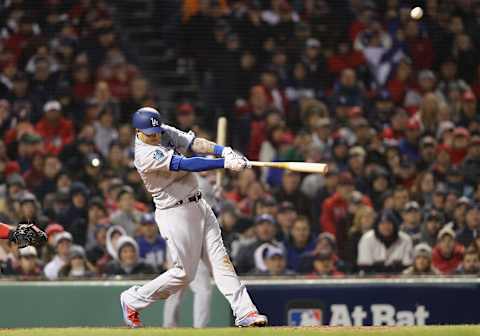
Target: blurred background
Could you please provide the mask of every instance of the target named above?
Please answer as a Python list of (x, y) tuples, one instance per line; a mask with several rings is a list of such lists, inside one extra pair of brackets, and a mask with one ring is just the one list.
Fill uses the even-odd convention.
[[(136, 0), (108, 1), (74, 0), (6, 0), (0, 2), (0, 221), (13, 224), (26, 220), (35, 222), (48, 233), (48, 245), (40, 249), (21, 249), (2, 241), (0, 247), (0, 292), (15, 296), (20, 284), (8, 280), (94, 280), (111, 281), (150, 278), (166, 269), (166, 248), (150, 215), (154, 206), (132, 164), (134, 131), (129, 123), (132, 113), (141, 106), (157, 107), (172, 126), (215, 141), (218, 116), (228, 119), (228, 144), (246, 154), (250, 160), (323, 162), (330, 166), (327, 176), (268, 169), (226, 173), (220, 197), (213, 190), (215, 172), (200, 175), (201, 184), (220, 221), (225, 244), (238, 273), (248, 279), (277, 279), (282, 293), (265, 291), (264, 282), (252, 282), (252, 294), (267, 314), (275, 309), (273, 324), (328, 324), (344, 310), (333, 302), (341, 295), (333, 284), (344, 283), (342, 301), (348, 314), (360, 303), (369, 314), (362, 323), (370, 324), (385, 311), (395, 317), (387, 323), (421, 323), (426, 310), (431, 319), (423, 323), (473, 323), (479, 319), (466, 307), (455, 315), (434, 311), (440, 288), (447, 300), (478, 295), (478, 275), (480, 271), (480, 116), (476, 97), (480, 97), (480, 0), (437, 0), (415, 1), (387, 0)], [(406, 277), (419, 279), (411, 297), (397, 297)], [(361, 290), (379, 295), (384, 310), (370, 310), (371, 301)], [(51, 325), (83, 323), (60, 315)], [(411, 18), (412, 7), (423, 7), (423, 18)], [(34, 297), (45, 288), (39, 283), (30, 289)], [(413, 312), (406, 318), (396, 316), (394, 309)], [(116, 296), (112, 311), (112, 324), (117, 323)], [(286, 302), (269, 309), (272, 297)], [(388, 280), (400, 286), (388, 292)], [(310, 293), (301, 285), (311, 284)], [(280, 286), (293, 286), (290, 292)]]

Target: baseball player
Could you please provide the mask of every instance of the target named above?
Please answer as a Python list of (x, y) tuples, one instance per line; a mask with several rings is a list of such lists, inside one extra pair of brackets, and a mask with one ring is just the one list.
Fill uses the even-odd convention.
[(47, 237), (45, 233), (35, 225), (31, 223), (20, 223), (15, 229), (8, 225), (0, 222), (0, 239), (7, 239), (12, 242), (18, 245), (19, 248), (23, 248), (31, 245), (36, 246), (40, 246), (47, 241)]
[[(144, 107), (135, 112), (132, 119), (133, 126), (136, 130), (134, 165), (138, 171), (147, 190), (152, 194), (156, 208), (155, 216), (161, 235), (166, 241), (172, 260), (172, 268), (142, 286), (133, 286), (122, 293), (120, 298), (124, 321), (131, 328), (142, 327), (139, 312), (159, 300), (166, 299), (189, 284), (195, 277), (200, 259), (203, 260), (221, 292), (229, 302), (236, 318), (235, 325), (242, 327), (267, 326), (267, 317), (258, 313), (244, 285), (239, 280), (223, 244), (219, 225), (213, 212), (198, 189), (198, 182), (193, 172), (224, 168), (239, 171), (249, 166), (248, 160), (228, 147), (221, 146), (202, 138), (197, 138), (193, 132), (186, 133), (164, 124), (158, 111), (149, 107)], [(189, 150), (201, 154), (213, 154), (222, 158), (213, 159), (198, 157), (187, 158), (181, 154)]]

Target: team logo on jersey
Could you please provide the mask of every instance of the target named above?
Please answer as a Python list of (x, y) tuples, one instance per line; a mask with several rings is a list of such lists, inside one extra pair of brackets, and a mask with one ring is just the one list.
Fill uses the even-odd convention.
[(155, 127), (159, 126), (159, 121), (156, 119), (152, 117), (153, 118), (150, 118), (151, 123), (152, 127)]
[(155, 150), (153, 154), (153, 158), (156, 160), (161, 161), (165, 155), (161, 150)]

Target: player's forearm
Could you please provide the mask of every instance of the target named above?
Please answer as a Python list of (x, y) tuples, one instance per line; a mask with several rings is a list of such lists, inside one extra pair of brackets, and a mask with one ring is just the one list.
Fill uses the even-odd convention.
[(186, 158), (175, 154), (172, 158), (170, 165), (170, 170), (175, 171), (181, 171), (198, 172), (211, 170), (215, 169), (224, 168), (225, 161), (223, 158), (219, 159), (211, 159), (207, 158), (199, 157)]
[(213, 142), (203, 138), (195, 138), (191, 146), (191, 150), (196, 153), (201, 154), (213, 154), (217, 156), (221, 156), (224, 147), (217, 144)]

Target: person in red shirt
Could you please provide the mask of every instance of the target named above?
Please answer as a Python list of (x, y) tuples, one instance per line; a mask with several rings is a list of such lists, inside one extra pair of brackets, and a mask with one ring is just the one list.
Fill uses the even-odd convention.
[(448, 152), (450, 156), (452, 165), (457, 166), (461, 164), (466, 156), (468, 151), (470, 140), (470, 134), (468, 130), (462, 127), (456, 127), (453, 132), (453, 138), (452, 145), (448, 147)]
[(401, 104), (404, 100), (406, 94), (409, 89), (413, 87), (412, 80), (412, 63), (411, 59), (407, 57), (403, 57), (398, 64), (393, 77), (388, 81), (387, 86), (388, 90), (390, 93), (394, 102), (397, 104)]
[(452, 274), (455, 272), (462, 262), (464, 253), (464, 247), (460, 244), (455, 241), (455, 233), (452, 228), (447, 225), (439, 232), (437, 239), (437, 243), (432, 252), (432, 264), (440, 273), (445, 275)]
[[(351, 205), (354, 188), (354, 181), (350, 173), (345, 172), (339, 175), (339, 182), (336, 188), (336, 192), (324, 201), (322, 208), (322, 212), (320, 220), (321, 231), (330, 233), (334, 235), (338, 243), (339, 255), (343, 255), (343, 251), (347, 237), (349, 227), (348, 222), (351, 218), (349, 211)], [(369, 198), (363, 195), (359, 201), (361, 203), (368, 206), (372, 206)]]
[(309, 277), (342, 277), (346, 274), (336, 269), (335, 261), (335, 255), (331, 252), (326, 252), (322, 253), (319, 253), (315, 258), (313, 262), (313, 271)]
[(405, 29), (406, 41), (408, 49), (408, 52), (412, 59), (414, 67), (418, 70), (423, 69), (431, 69), (433, 65), (435, 57), (431, 40), (423, 36), (420, 31), (419, 23), (414, 20), (410, 20), (407, 24)]
[(74, 138), (74, 131), (72, 122), (68, 119), (62, 116), (61, 104), (55, 100), (50, 100), (44, 106), (44, 115), (36, 125), (36, 130), (44, 139), (46, 153), (57, 155), (61, 152), (65, 145), (70, 144)]

